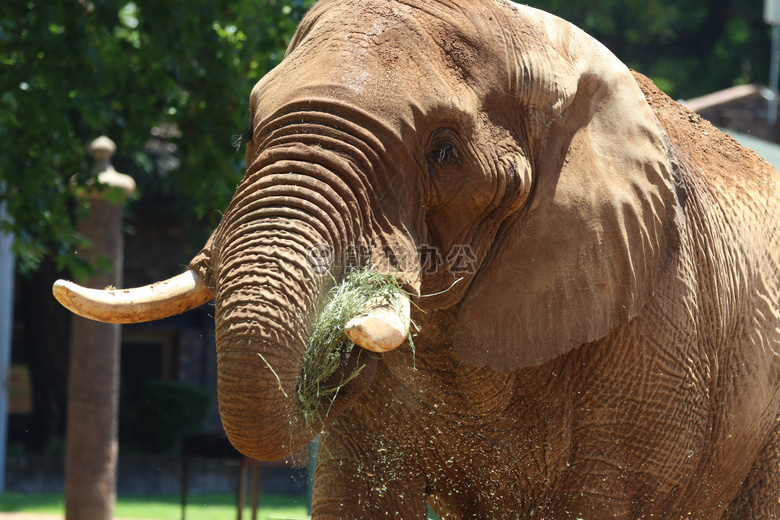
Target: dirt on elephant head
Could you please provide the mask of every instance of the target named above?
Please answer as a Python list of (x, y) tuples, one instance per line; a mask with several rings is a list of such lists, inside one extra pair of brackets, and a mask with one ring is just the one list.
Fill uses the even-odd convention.
[(683, 167), (696, 164), (696, 177), (705, 181), (709, 178), (719, 177), (720, 181), (730, 183), (732, 188), (736, 189), (747, 184), (759, 188), (767, 186), (769, 177), (775, 175), (773, 167), (753, 151), (745, 147), (690, 109), (673, 100), (657, 88), (650, 79), (635, 71), (631, 71), (649, 105), (660, 121)]

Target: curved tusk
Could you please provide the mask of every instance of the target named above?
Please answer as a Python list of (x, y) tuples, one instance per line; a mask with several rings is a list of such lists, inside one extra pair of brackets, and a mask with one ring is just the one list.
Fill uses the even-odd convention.
[(191, 270), (164, 281), (138, 288), (128, 289), (111, 289), (101, 290), (85, 288), (71, 282), (62, 280), (55, 282), (52, 291), (56, 299), (73, 313), (93, 320), (112, 323), (135, 323), (151, 321), (181, 313), (196, 307), (212, 299), (213, 295), (196, 272)]
[(389, 304), (385, 302), (369, 309), (366, 314), (350, 320), (345, 327), (345, 333), (349, 339), (361, 347), (372, 352), (383, 353), (399, 347), (407, 338), (410, 330), (410, 302), (406, 295), (400, 294), (397, 298), (396, 304)]

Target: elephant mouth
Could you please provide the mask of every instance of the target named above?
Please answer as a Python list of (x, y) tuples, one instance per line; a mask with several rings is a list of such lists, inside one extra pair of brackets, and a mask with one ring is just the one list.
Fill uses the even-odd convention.
[(352, 345), (332, 357), (336, 368), (329, 374), (323, 373), (321, 365), (317, 364), (316, 356), (305, 356), (303, 366), (296, 389), (298, 402), (307, 428), (314, 429), (325, 427), (333, 418), (337, 416), (365, 391), (373, 380), (377, 369), (378, 355)]
[(307, 426), (320, 422), (325, 424), (332, 411), (341, 412), (333, 407), (336, 402), (351, 402), (350, 396), (362, 392), (373, 378), (379, 353), (389, 351), (401, 345), (409, 335), (410, 319), (409, 299), (395, 277), (381, 274), (372, 269), (356, 269), (349, 273), (343, 282), (329, 291), (325, 304), (313, 323), (306, 350), (303, 355), (302, 366), (296, 389), (299, 404)]

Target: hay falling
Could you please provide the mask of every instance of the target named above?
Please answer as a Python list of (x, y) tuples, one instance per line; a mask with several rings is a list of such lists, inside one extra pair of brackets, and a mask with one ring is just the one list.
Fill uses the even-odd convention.
[(389, 305), (397, 305), (400, 297), (404, 293), (394, 276), (382, 274), (371, 268), (353, 269), (344, 281), (329, 292), (325, 306), (315, 320), (303, 360), (303, 366), (297, 389), (299, 403), (308, 427), (316, 420), (323, 422), (329, 409), (321, 410), (323, 403), (334, 401), (340, 389), (357, 376), (364, 366), (359, 364), (353, 372), (336, 380), (332, 377), (339, 368), (341, 360), (348, 357), (355, 345), (344, 333), (345, 325), (351, 320), (365, 313), (370, 302), (385, 302)]

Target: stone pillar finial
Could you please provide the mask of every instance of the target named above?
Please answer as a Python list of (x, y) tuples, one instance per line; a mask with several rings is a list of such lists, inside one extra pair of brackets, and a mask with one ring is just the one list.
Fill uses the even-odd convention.
[(121, 188), (126, 195), (132, 194), (136, 189), (135, 181), (128, 175), (116, 171), (111, 163), (111, 159), (116, 151), (116, 145), (111, 139), (106, 136), (101, 136), (90, 143), (88, 150), (95, 160), (93, 170), (97, 175), (98, 182), (106, 185), (112, 188)]
[(106, 136), (100, 136), (91, 142), (88, 148), (91, 155), (97, 160), (107, 159), (109, 161), (116, 151), (116, 145), (111, 139)]

